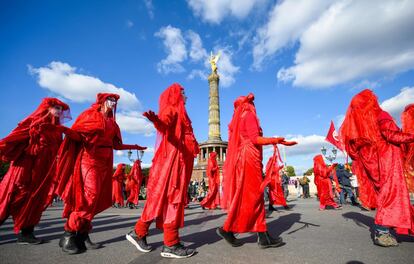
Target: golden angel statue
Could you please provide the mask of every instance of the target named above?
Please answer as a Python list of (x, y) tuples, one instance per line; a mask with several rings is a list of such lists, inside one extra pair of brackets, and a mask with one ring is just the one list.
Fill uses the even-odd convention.
[(217, 61), (218, 61), (220, 57), (220, 53), (216, 54), (218, 55), (213, 55), (213, 54), (211, 51), (210, 57), (210, 61), (209, 61), (211, 65), (211, 68), (213, 73), (217, 73)]

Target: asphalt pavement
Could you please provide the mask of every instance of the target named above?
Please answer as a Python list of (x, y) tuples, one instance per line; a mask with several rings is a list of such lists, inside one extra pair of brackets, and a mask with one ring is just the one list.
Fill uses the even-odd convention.
[(151, 253), (141, 253), (125, 239), (125, 234), (132, 229), (143, 209), (111, 208), (96, 216), (93, 222), (92, 240), (103, 244), (102, 248), (77, 255), (66, 255), (58, 246), (58, 241), (63, 231), (64, 220), (61, 218), (62, 206), (49, 207), (44, 213), (41, 221), (35, 230), (37, 236), (47, 242), (40, 245), (16, 245), (16, 236), (12, 230), (12, 222), (9, 218), (0, 228), (0, 263), (60, 263), (85, 263), (89, 264), (124, 263), (138, 264), (149, 263), (292, 263), (345, 263), (349, 264), (364, 263), (380, 264), (385, 263), (414, 263), (414, 237), (399, 236), (400, 246), (393, 248), (382, 248), (372, 244), (374, 212), (363, 211), (359, 208), (347, 205), (341, 210), (333, 210), (319, 211), (316, 198), (295, 200), (288, 202), (292, 207), (292, 211), (287, 211), (280, 207), (278, 211), (266, 214), (269, 232), (274, 236), (281, 236), (286, 243), (282, 248), (258, 249), (256, 234), (251, 233), (238, 235), (246, 244), (238, 248), (232, 248), (216, 234), (216, 228), (223, 224), (226, 214), (220, 210), (202, 210), (198, 204), (191, 203), (190, 208), (185, 211), (185, 227), (179, 231), (184, 244), (197, 250), (196, 256), (186, 259), (165, 259), (160, 256), (163, 238), (161, 231), (151, 226), (148, 242), (156, 248)]

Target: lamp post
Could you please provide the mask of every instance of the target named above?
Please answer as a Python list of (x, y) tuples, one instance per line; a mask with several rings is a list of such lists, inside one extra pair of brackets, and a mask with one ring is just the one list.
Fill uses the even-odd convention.
[[(144, 150), (137, 150), (137, 160), (141, 161), (144, 154)], [(132, 158), (132, 150), (128, 150), (127, 155), (128, 155), (128, 159), (132, 162), (135, 162), (135, 159)]]
[(332, 152), (332, 156), (331, 154), (327, 155), (327, 150), (324, 145), (321, 149), (321, 151), (324, 157), (331, 163), (336, 159), (337, 155), (337, 150), (334, 146), (331, 151)]

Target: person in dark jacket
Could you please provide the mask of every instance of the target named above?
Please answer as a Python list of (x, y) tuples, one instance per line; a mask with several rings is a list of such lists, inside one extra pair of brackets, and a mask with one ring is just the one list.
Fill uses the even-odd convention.
[(352, 174), (346, 170), (345, 171), (344, 165), (340, 164), (336, 167), (336, 172), (339, 183), (341, 188), (340, 197), (340, 201), (341, 205), (346, 203), (346, 199), (345, 195), (351, 199), (352, 205), (356, 206), (359, 205), (356, 200), (351, 187), (350, 177), (352, 177)]

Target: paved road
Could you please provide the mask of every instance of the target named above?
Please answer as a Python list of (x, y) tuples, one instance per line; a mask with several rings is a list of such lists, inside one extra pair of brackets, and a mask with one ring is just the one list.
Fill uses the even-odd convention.
[(83, 254), (72, 256), (64, 254), (58, 246), (58, 240), (63, 230), (64, 221), (60, 218), (62, 207), (58, 206), (49, 208), (43, 215), (41, 223), (36, 230), (38, 236), (48, 241), (44, 244), (35, 246), (27, 245), (19, 245), (15, 243), (16, 238), (12, 231), (12, 223), (10, 219), (6, 221), (0, 229), (0, 263), (86, 263), (90, 264), (123, 263), (139, 264), (146, 263), (289, 263), (299, 264), (306, 263), (414, 263), (414, 239), (409, 237), (399, 237), (401, 243), (399, 247), (393, 248), (381, 248), (373, 245), (371, 237), (374, 212), (361, 211), (358, 207), (347, 206), (341, 211), (318, 211), (318, 202), (314, 199), (299, 200), (289, 202), (293, 207), (292, 211), (280, 210), (269, 215), (267, 219), (270, 232), (275, 236), (282, 236), (287, 245), (280, 248), (263, 250), (258, 248), (255, 234), (246, 234), (238, 236), (246, 243), (241, 248), (233, 248), (228, 245), (216, 235), (215, 228), (223, 224), (225, 215), (221, 210), (209, 211), (204, 211), (196, 204), (190, 204), (190, 209), (186, 210), (185, 227), (180, 232), (183, 242), (190, 247), (196, 248), (198, 253), (191, 258), (183, 260), (164, 259), (159, 255), (162, 245), (162, 234), (152, 226), (148, 242), (157, 248), (153, 251), (146, 254), (140, 253), (125, 239), (125, 235), (133, 226), (142, 209), (135, 210), (111, 208), (97, 216), (93, 222), (94, 228), (91, 236), (94, 241), (103, 242), (105, 247), (97, 250), (90, 250)]

